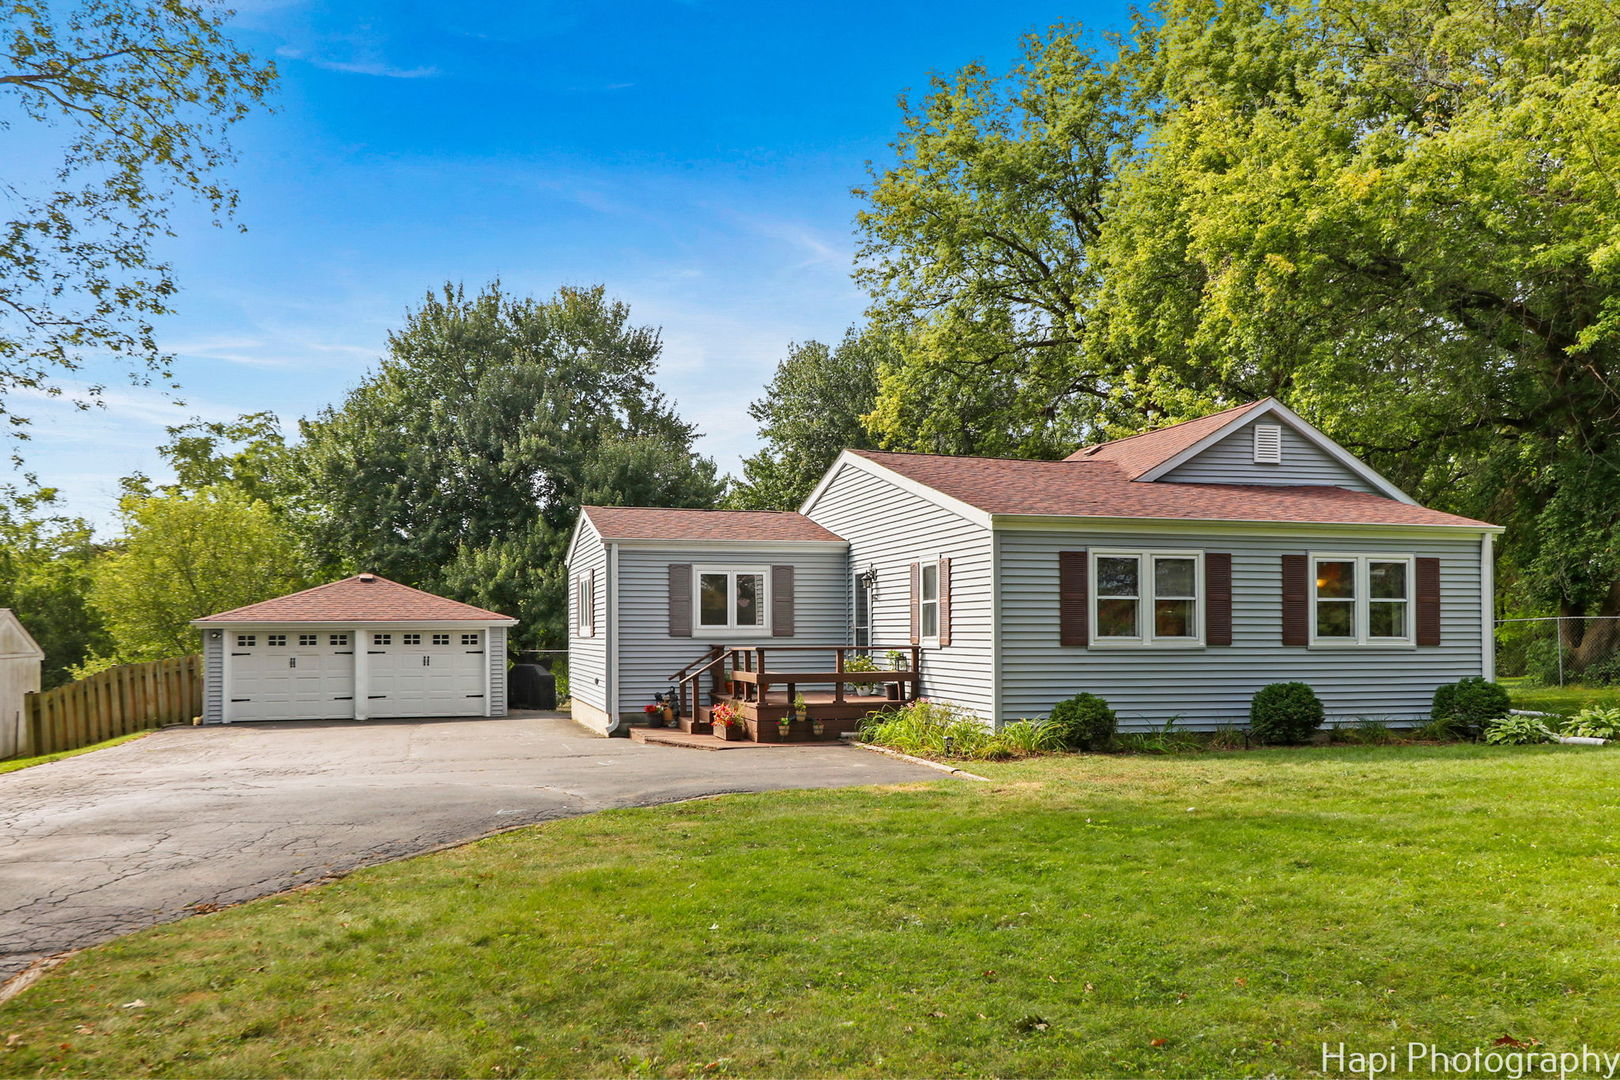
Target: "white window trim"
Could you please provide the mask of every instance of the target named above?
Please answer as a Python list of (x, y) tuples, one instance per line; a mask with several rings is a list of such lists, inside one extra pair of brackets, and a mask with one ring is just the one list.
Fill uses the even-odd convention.
[[(1205, 647), (1205, 552), (1201, 549), (1090, 549), (1088, 556), (1088, 613), (1091, 647), (1107, 649), (1192, 649)], [(1143, 568), (1139, 574), (1138, 599), (1138, 631), (1151, 631), (1156, 590), (1153, 559), (1165, 557), (1192, 559), (1195, 571), (1194, 618), (1196, 633), (1193, 637), (1159, 637), (1150, 632), (1133, 637), (1106, 637), (1099, 634), (1097, 612), (1100, 593), (1097, 564), (1098, 558), (1136, 557)]]
[[(693, 565), (691, 615), (694, 634), (701, 636), (738, 637), (768, 636), (771, 632), (771, 574), (769, 566), (727, 564)], [(725, 574), (729, 576), (727, 610), (727, 624), (723, 626), (701, 623), (701, 582), (704, 574)], [(762, 579), (762, 590), (758, 601), (761, 607), (761, 620), (757, 624), (742, 626), (735, 625), (735, 578), (739, 575), (759, 575)]]
[[(918, 607), (917, 611), (919, 642), (922, 646), (939, 648), (940, 613), (941, 587), (940, 567), (941, 557), (937, 556), (930, 560), (923, 560), (918, 563), (917, 592)], [(931, 600), (925, 599), (924, 582), (926, 577), (925, 571), (928, 566), (933, 566), (935, 570), (935, 597)], [(935, 609), (935, 632), (930, 635), (922, 631), (925, 625), (924, 612), (930, 603)]]
[[(1309, 619), (1310, 647), (1320, 649), (1415, 649), (1416, 598), (1415, 561), (1414, 554), (1310, 551), (1308, 555)], [(1355, 585), (1354, 638), (1319, 638), (1317, 634), (1317, 565), (1318, 561), (1346, 561), (1355, 563)], [(1406, 636), (1399, 638), (1373, 638), (1369, 636), (1370, 575), (1369, 562), (1400, 562), (1406, 564)]]

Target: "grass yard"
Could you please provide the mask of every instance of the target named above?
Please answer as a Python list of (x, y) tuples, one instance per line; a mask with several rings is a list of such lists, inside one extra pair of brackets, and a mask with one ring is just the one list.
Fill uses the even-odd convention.
[(1063, 757), (976, 767), (992, 784), (943, 780), (896, 788), (740, 796), (556, 822), (135, 935), (75, 957), (0, 1010), (0, 1070), (7, 1076), (515, 1076), (1314, 1075), (1324, 1040), (1374, 1050), (1421, 1040), (1462, 1052), (1507, 1035), (1557, 1050), (1620, 1045), (1620, 787), (1614, 750), (1456, 746), (1314, 748), (1162, 757)]
[(103, 749), (136, 739), (152, 733), (151, 731), (142, 731), (117, 737), (77, 749), (24, 758), (17, 758), (0, 761), (0, 774), (7, 773), (34, 766), (48, 763)]
[(1572, 715), (1589, 705), (1609, 707), (1620, 706), (1620, 686), (1589, 687), (1576, 685), (1564, 686), (1525, 686), (1523, 680), (1504, 679), (1500, 682), (1509, 691), (1514, 708)]

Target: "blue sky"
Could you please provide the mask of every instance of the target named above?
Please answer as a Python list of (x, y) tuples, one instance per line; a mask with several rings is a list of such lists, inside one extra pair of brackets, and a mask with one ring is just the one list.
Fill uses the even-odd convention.
[(899, 120), (897, 94), (978, 58), (1000, 71), (1014, 59), (1022, 32), (1076, 19), (1095, 30), (1123, 25), (1125, 5), (997, 2), (767, 4), (703, 2), (545, 3), (289, 2), (242, 0), (234, 29), (241, 43), (281, 65), (276, 111), (237, 128), (242, 233), (211, 229), (189, 211), (168, 251), (180, 275), (179, 314), (162, 327), (163, 345), (177, 355), (180, 393), (111, 384), (103, 410), (75, 414), (62, 404), (34, 403), (35, 433), (23, 453), (42, 483), (62, 488), (71, 510), (109, 524), (120, 477), (135, 468), (161, 475), (155, 450), (166, 424), (272, 409), (288, 424), (340, 399), (382, 355), (386, 333), (427, 290), (452, 279), (474, 288), (497, 276), (513, 291), (545, 295), (560, 285), (604, 283), (642, 322), (662, 326), (665, 350), (659, 382), (704, 434), (698, 446), (729, 472), (757, 442), (746, 411), (792, 340), (833, 339), (861, 316), (865, 299), (852, 282), (854, 196), (868, 160), (884, 161)]

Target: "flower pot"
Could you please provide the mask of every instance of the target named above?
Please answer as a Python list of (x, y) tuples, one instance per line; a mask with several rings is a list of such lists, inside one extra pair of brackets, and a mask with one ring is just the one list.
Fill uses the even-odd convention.
[(811, 722), (812, 736), (816, 739), (823, 739), (825, 731), (824, 723), (818, 719)]
[(895, 682), (885, 683), (886, 699), (893, 701), (898, 701), (902, 699), (902, 684)]
[(716, 737), (726, 741), (747, 741), (747, 734), (742, 722), (734, 722), (728, 725), (714, 724), (713, 733)]

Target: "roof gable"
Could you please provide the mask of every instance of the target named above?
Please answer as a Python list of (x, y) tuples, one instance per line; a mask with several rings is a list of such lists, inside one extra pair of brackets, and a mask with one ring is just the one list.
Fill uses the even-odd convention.
[(320, 586), (193, 620), (193, 625), (228, 623), (369, 622), (517, 622), (508, 616), (422, 591), (374, 574), (363, 573)]
[(39, 660), (43, 659), (44, 652), (11, 609), (7, 608), (0, 608), (0, 658), (25, 658)]
[(713, 510), (706, 509), (584, 506), (581, 512), (603, 540), (727, 541), (732, 542), (808, 542), (844, 543), (843, 539), (799, 512)]
[(1371, 489), (1397, 501), (1415, 505), (1415, 501), (1391, 481), (1274, 398), (1267, 398), (1196, 419), (1083, 449), (1069, 456), (1066, 461), (1105, 461), (1115, 463), (1128, 480), (1148, 482), (1159, 481), (1247, 425), (1269, 415), (1289, 428)]

